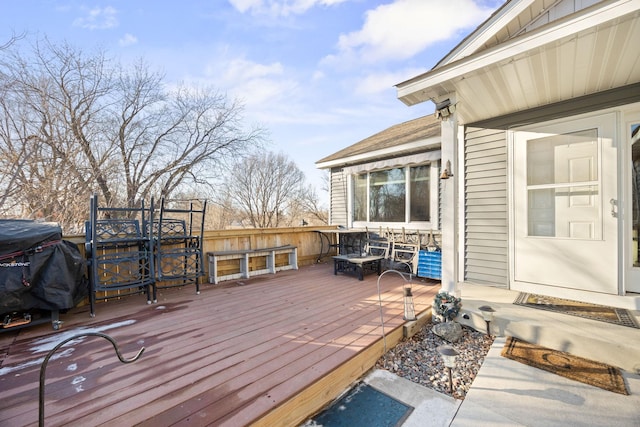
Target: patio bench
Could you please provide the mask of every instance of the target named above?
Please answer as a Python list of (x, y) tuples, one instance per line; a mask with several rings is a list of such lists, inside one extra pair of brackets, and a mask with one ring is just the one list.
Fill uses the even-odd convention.
[[(221, 281), (242, 278), (247, 279), (252, 276), (269, 273), (274, 274), (279, 271), (294, 269), (298, 270), (297, 257), (297, 247), (292, 245), (286, 245), (282, 246), (257, 249), (251, 249), (207, 252), (209, 267), (209, 283), (217, 284)], [(223, 271), (220, 267), (220, 262), (228, 261), (235, 260), (239, 262), (238, 266), (234, 266), (233, 272), (229, 272), (229, 269)], [(278, 261), (286, 257), (278, 257), (278, 255), (287, 255), (286, 262)]]

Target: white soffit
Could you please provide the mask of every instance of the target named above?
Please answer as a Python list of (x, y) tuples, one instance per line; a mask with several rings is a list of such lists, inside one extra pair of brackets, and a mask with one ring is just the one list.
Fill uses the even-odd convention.
[(560, 20), (486, 50), (438, 68), (397, 85), (397, 97), (407, 105), (413, 105), (429, 100), (436, 102), (455, 93), (457, 102), (456, 110), (461, 123), (470, 123), (631, 84), (640, 82), (640, 0), (630, 0), (609, 3), (599, 8), (589, 8)]

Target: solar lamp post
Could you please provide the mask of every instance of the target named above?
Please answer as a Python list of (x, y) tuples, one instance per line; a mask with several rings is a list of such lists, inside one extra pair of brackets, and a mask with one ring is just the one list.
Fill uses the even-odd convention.
[(480, 310), (482, 316), (486, 323), (487, 331), (487, 335), (491, 336), (490, 329), (490, 325), (491, 321), (493, 321), (495, 310), (491, 307), (487, 305), (485, 305), (477, 308)]
[(448, 371), (449, 385), (449, 392), (453, 395), (452, 378), (452, 370), (455, 366), (455, 362), (456, 358), (459, 354), (452, 346), (448, 345), (440, 345), (437, 349), (442, 358), (444, 364)]

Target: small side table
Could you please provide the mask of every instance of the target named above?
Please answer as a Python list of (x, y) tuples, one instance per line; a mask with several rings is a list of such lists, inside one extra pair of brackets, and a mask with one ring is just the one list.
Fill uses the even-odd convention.
[(336, 256), (333, 256), (334, 264), (334, 275), (336, 275), (340, 272), (348, 273), (352, 272), (356, 274), (359, 280), (362, 281), (366, 272), (376, 272), (379, 276), (381, 273), (381, 261), (385, 258), (381, 256), (376, 256), (344, 255), (340, 255)]

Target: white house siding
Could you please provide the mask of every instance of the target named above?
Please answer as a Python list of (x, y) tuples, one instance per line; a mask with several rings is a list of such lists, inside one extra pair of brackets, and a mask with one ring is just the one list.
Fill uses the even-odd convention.
[(475, 283), (508, 288), (508, 215), (507, 186), (507, 152), (506, 131), (500, 130), (473, 128), (466, 128), (464, 160), (465, 168), (465, 280)]
[(331, 212), (330, 223), (332, 225), (341, 225), (347, 227), (348, 225), (347, 188), (347, 175), (343, 172), (342, 168), (333, 168), (330, 173), (331, 187), (330, 214)]

